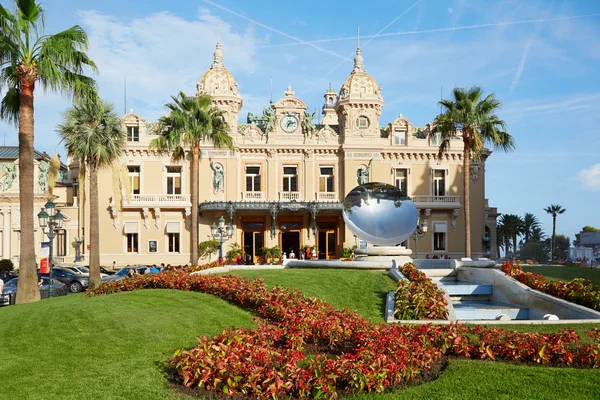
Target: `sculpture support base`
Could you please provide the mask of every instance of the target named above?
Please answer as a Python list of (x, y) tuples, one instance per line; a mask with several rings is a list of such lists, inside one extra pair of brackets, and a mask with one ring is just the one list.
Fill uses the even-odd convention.
[(368, 261), (389, 262), (391, 267), (397, 267), (406, 263), (411, 263), (413, 259), (409, 256), (412, 254), (412, 250), (408, 249), (403, 246), (375, 246), (355, 250), (355, 261), (360, 262)]

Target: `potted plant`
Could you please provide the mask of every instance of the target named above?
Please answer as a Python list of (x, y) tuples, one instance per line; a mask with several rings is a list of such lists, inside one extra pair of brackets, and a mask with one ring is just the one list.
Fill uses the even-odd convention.
[(272, 264), (279, 264), (282, 255), (282, 251), (280, 247), (279, 246), (275, 246), (270, 249), (271, 253), (272, 260)]

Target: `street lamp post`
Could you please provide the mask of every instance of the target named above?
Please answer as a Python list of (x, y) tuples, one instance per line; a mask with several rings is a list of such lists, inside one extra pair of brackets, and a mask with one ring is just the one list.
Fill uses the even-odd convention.
[(222, 247), (224, 240), (231, 238), (233, 234), (233, 227), (230, 222), (225, 228), (225, 220), (223, 216), (221, 216), (218, 221), (218, 226), (213, 223), (211, 227), (211, 235), (213, 239), (219, 241), (219, 263), (221, 263), (223, 259), (223, 254)]
[(428, 231), (428, 227), (427, 220), (424, 220), (422, 224), (418, 224), (414, 232), (413, 233), (412, 237), (415, 242), (415, 259), (419, 258), (418, 257), (418, 240), (424, 236), (427, 232)]
[(49, 292), (48, 294), (50, 298), (53, 297), (54, 282), (53, 281), (53, 240), (56, 235), (56, 231), (62, 228), (62, 224), (64, 217), (60, 210), (56, 210), (55, 204), (50, 199), (48, 201), (38, 214), (39, 225), (47, 236), (49, 240)]

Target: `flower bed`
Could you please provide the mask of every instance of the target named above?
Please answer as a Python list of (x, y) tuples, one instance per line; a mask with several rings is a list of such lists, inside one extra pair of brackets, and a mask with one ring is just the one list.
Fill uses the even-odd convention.
[(444, 292), (423, 273), (416, 268), (412, 263), (407, 263), (399, 268), (402, 274), (410, 281), (400, 280), (396, 289), (395, 300), (394, 314), (397, 319), (404, 320), (430, 319), (437, 320), (443, 320), (447, 319), (447, 302), (444, 296)]
[(347, 393), (364, 391), (375, 392), (402, 386), (436, 372), (446, 355), (491, 360), (505, 360), (567, 366), (600, 367), (600, 332), (595, 327), (589, 334), (595, 343), (581, 345), (575, 332), (567, 330), (560, 334), (523, 333), (454, 324), (450, 325), (393, 326), (372, 324), (348, 310), (338, 310), (318, 299), (305, 297), (298, 291), (266, 287), (262, 281), (226, 275), (192, 276), (178, 270), (104, 283), (88, 295), (97, 295), (148, 288), (176, 289), (209, 293), (248, 309), (260, 316), (257, 329), (229, 329), (214, 338), (200, 337), (198, 346), (188, 350), (178, 349), (170, 362), (176, 381), (184, 386), (228, 395), (239, 394), (256, 397), (334, 398)]
[(589, 280), (578, 278), (572, 280), (568, 282), (557, 280), (546, 282), (546, 278), (539, 274), (532, 272), (524, 272), (521, 267), (510, 262), (504, 262), (501, 267), (501, 271), (522, 283), (534, 289), (571, 302), (600, 311), (600, 287)]

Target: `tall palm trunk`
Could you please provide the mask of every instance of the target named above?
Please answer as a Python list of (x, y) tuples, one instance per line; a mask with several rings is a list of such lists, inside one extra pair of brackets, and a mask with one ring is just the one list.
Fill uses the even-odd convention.
[(95, 288), (101, 283), (100, 268), (100, 251), (99, 247), (100, 241), (99, 215), (98, 196), (98, 168), (95, 162), (90, 162), (90, 245), (89, 266), (90, 270), (89, 283), (90, 288)]
[(551, 245), (551, 262), (554, 258), (555, 254), (555, 244), (556, 226), (556, 215), (553, 215), (553, 227)]
[(509, 259), (510, 247), (510, 239), (507, 234), (507, 237), (505, 239), (505, 244), (506, 252), (505, 250), (506, 258), (507, 259)]
[(470, 258), (471, 256), (471, 237), (470, 214), (470, 161), (471, 153), (470, 138), (468, 132), (463, 132), (464, 151), (463, 152), (463, 177), (464, 199), (465, 227), (465, 257)]
[(19, 189), (20, 211), (20, 245), (19, 276), (16, 303), (20, 304), (38, 301), (40, 297), (36, 267), (35, 251), (33, 210), (34, 198), (34, 89), (35, 75), (30, 72), (21, 78), (20, 87), (19, 126)]
[(513, 256), (516, 260), (517, 256), (517, 236), (515, 233), (513, 236), (513, 244), (514, 254)]
[(199, 182), (199, 144), (196, 142), (193, 147), (192, 157), (191, 192), (192, 212), (191, 219), (191, 265), (197, 265), (198, 261), (198, 200), (199, 190), (198, 186)]

